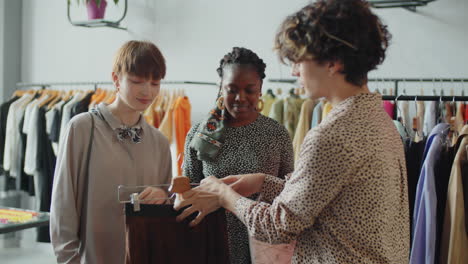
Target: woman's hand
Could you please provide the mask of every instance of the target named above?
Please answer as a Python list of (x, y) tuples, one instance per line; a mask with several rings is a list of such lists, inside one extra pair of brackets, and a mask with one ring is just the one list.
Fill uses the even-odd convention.
[(260, 192), (262, 186), (265, 178), (265, 174), (256, 173), (258, 174), (253, 174), (235, 175), (226, 177), (220, 180), (228, 185), (235, 191), (241, 195), (245, 197), (251, 196), (253, 194)]
[(163, 189), (155, 187), (146, 187), (139, 195), (138, 197), (142, 204), (163, 204), (166, 202), (167, 198), (167, 194)]
[(177, 221), (181, 221), (190, 215), (198, 211), (198, 214), (193, 221), (190, 222), (190, 226), (194, 226), (200, 223), (204, 217), (224, 205), (223, 203), (229, 198), (237, 195), (232, 189), (214, 176), (211, 176), (202, 180), (201, 185), (193, 189), (182, 194), (182, 199), (179, 199), (174, 206), (174, 210), (179, 210), (185, 206), (192, 205), (187, 208), (177, 217)]

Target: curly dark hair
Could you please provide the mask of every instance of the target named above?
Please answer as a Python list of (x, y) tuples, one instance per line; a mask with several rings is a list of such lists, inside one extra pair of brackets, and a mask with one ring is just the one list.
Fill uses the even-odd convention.
[(262, 80), (266, 77), (265, 72), (266, 65), (261, 58), (259, 58), (257, 54), (251, 50), (241, 47), (234, 47), (231, 52), (225, 55), (220, 61), (220, 65), (217, 69), (218, 74), (220, 78), (223, 78), (223, 68), (228, 65), (236, 65), (251, 66), (255, 69), (259, 76)]
[(367, 81), (367, 73), (375, 68), (384, 61), (385, 55), (391, 36), (387, 30), (387, 26), (382, 24), (379, 18), (371, 11), (368, 3), (363, 0), (319, 0), (316, 2), (308, 5), (292, 15), (288, 16), (282, 24), (275, 38), (275, 47), (281, 60), (284, 64), (286, 59), (292, 62), (297, 62), (304, 59), (313, 59), (321, 65), (325, 62), (338, 61), (344, 65), (342, 72), (347, 82), (361, 86)]

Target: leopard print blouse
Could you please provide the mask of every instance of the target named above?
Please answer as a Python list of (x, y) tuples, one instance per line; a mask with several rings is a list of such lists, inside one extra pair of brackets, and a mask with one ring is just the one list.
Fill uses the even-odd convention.
[(267, 176), (262, 187), (264, 199), (270, 203), (253, 201), (246, 198), (240, 198), (236, 203), (236, 214), (248, 228), (249, 234), (259, 240), (271, 243), (285, 243), (297, 238), (297, 243), (293, 258), (293, 263), (393, 263), (397, 264), (408, 263), (410, 237), (407, 180), (403, 145), (392, 121), (381, 106), (381, 97), (376, 94), (360, 94), (349, 98), (336, 105), (327, 117), (320, 125), (308, 132), (301, 149), (301, 153), (295, 171), (283, 179)]

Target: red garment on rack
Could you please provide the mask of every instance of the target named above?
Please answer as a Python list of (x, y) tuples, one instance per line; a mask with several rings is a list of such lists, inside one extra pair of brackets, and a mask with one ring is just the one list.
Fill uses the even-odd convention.
[(464, 118), (465, 124), (468, 123), (468, 106), (465, 102), (465, 113)]
[(394, 102), (390, 101), (384, 101), (383, 100), (382, 105), (384, 109), (392, 119), (396, 119), (394, 117), (394, 108), (395, 106)]

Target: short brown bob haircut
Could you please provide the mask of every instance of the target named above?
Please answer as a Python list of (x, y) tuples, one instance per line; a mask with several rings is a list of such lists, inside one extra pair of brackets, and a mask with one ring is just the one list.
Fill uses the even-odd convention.
[(166, 66), (164, 57), (158, 47), (153, 43), (146, 41), (136, 41), (132, 40), (125, 43), (118, 51), (115, 56), (113, 67), (113, 71), (118, 75), (125, 74), (130, 74), (145, 78), (156, 80), (160, 80), (164, 78), (166, 74)]
[(287, 17), (280, 27), (275, 39), (275, 46), (281, 61), (298, 62), (305, 59), (312, 59), (321, 64), (328, 62), (341, 62), (344, 66), (342, 72), (347, 82), (360, 86), (367, 82), (367, 74), (384, 61), (385, 55), (391, 36), (387, 30), (387, 26), (383, 25), (379, 18), (371, 11), (368, 3), (363, 0), (318, 0), (317, 2), (309, 4), (294, 14)]

